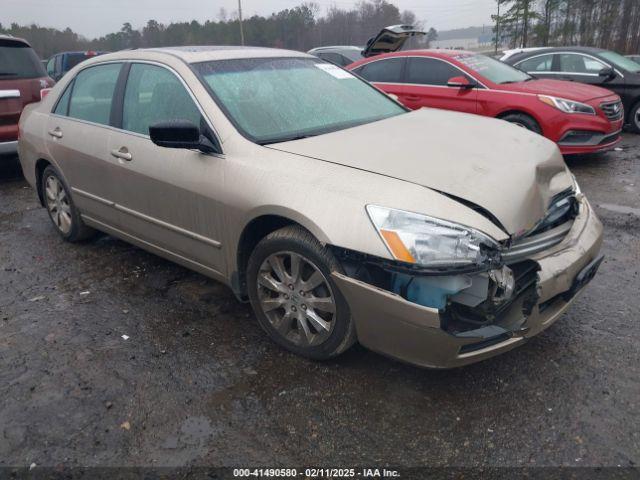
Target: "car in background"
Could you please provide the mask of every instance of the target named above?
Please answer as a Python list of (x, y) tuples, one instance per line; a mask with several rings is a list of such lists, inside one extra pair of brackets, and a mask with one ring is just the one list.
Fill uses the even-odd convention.
[(626, 114), (625, 120), (634, 132), (640, 133), (640, 63), (636, 63), (631, 59), (614, 52), (597, 48), (585, 47), (554, 47), (537, 50), (531, 50), (514, 54), (504, 59), (505, 62), (540, 79), (554, 79), (578, 82), (605, 88), (612, 91), (621, 97)]
[(339, 66), (343, 67), (360, 60), (365, 57), (362, 56), (363, 47), (351, 46), (328, 46), (326, 47), (319, 47), (309, 50), (307, 53)]
[(307, 53), (339, 66), (344, 67), (367, 57), (379, 54), (381, 50), (388, 51), (396, 51), (400, 50), (408, 39), (415, 36), (426, 35), (424, 32), (410, 25), (396, 25), (383, 28), (377, 35), (368, 40), (366, 47), (348, 46), (336, 46), (318, 47), (308, 51)]
[(638, 54), (634, 54), (636, 55), (626, 55), (626, 58), (628, 58), (635, 62), (640, 64), (640, 55)]
[(47, 60), (46, 69), (49, 76), (58, 82), (67, 72), (80, 63), (90, 58), (108, 53), (105, 51), (75, 51), (73, 52), (62, 52), (53, 56)]
[(575, 84), (553, 80), (538, 80), (506, 64), (483, 55), (458, 50), (414, 50), (381, 55), (352, 64), (348, 68), (389, 94), (395, 95), (401, 103), (412, 109), (431, 107), (457, 111), (502, 119), (542, 135), (557, 143), (563, 154), (592, 153), (610, 149), (620, 141), (623, 113), (620, 99), (616, 94), (601, 88), (583, 85), (577, 88)]
[(18, 126), (20, 116), (23, 109), (27, 104), (40, 101), (45, 91), (55, 83), (48, 77), (37, 55), (26, 40), (6, 35), (0, 35), (0, 154), (15, 154), (17, 150), (17, 142), (19, 133)]
[(200, 46), (123, 51), (84, 62), (66, 75), (43, 101), (27, 108), (21, 118), (20, 159), (24, 174), (48, 212), (54, 231), (67, 241), (87, 240), (97, 228), (227, 284), (240, 299), (249, 300), (260, 325), (275, 342), (294, 353), (318, 360), (335, 357), (357, 341), (375, 351), (426, 367), (455, 367), (485, 359), (519, 346), (554, 323), (591, 279), (601, 263), (602, 226), (554, 144), (540, 136), (492, 119), (433, 109), (410, 111), (349, 71), (300, 52), (262, 48)]

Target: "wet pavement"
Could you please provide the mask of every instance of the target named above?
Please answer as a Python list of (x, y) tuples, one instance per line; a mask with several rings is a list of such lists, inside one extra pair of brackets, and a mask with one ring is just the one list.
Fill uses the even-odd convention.
[(599, 274), (556, 325), (518, 349), (482, 363), (451, 371), (430, 371), (407, 366), (358, 347), (329, 363), (313, 363), (278, 349), (260, 330), (247, 305), (238, 304), (228, 288), (106, 235), (85, 245), (66, 244), (58, 237), (32, 191), (9, 161), (0, 162), (0, 413), (0, 465), (116, 466), (121, 465), (273, 465), (518, 466), (577, 465), (636, 466), (640, 461), (640, 136), (626, 134), (621, 151), (567, 160), (605, 225), (604, 261)]

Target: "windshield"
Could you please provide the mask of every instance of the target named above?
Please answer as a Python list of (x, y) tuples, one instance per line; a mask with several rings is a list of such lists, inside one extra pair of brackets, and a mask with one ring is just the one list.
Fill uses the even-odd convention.
[(475, 55), (464, 54), (453, 57), (473, 71), (484, 77), (490, 81), (497, 84), (504, 84), (521, 82), (531, 80), (531, 76), (513, 67), (495, 59), (482, 55)]
[(41, 62), (33, 50), (28, 46), (22, 43), (16, 42), (9, 42), (7, 43), (0, 43), (0, 78), (32, 78), (45, 77), (47, 75)]
[(250, 58), (207, 62), (194, 65), (216, 101), (235, 125), (244, 135), (257, 143), (265, 144), (297, 139), (343, 129), (395, 116), (407, 112), (404, 108), (365, 82), (339, 67), (316, 59), (300, 58)]
[(619, 68), (635, 73), (640, 73), (640, 65), (630, 58), (625, 57), (617, 53), (610, 51), (603, 51), (598, 53), (601, 57), (607, 60), (612, 63)]

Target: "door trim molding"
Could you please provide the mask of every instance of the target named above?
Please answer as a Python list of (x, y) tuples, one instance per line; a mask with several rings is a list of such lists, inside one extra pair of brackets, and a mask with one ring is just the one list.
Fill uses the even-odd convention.
[(74, 187), (72, 187), (72, 191), (77, 194), (113, 208), (117, 210), (166, 229), (180, 234), (190, 238), (204, 243), (219, 249), (222, 247), (221, 242), (175, 225), (163, 221), (111, 201)]
[(162, 247), (139, 238), (87, 215), (81, 214), (82, 219), (90, 225), (121, 238), (153, 252), (171, 260), (173, 260), (186, 266), (190, 266), (195, 270), (221, 280), (226, 281), (225, 276), (219, 271), (195, 261)]

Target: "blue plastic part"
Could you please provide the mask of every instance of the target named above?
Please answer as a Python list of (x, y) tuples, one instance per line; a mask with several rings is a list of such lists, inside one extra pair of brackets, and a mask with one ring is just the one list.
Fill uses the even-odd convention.
[(427, 307), (439, 309), (445, 309), (448, 297), (454, 295), (471, 286), (471, 278), (462, 275), (452, 276), (429, 276), (415, 277), (407, 274), (395, 273), (392, 279), (392, 286), (394, 293), (399, 294), (411, 302)]

